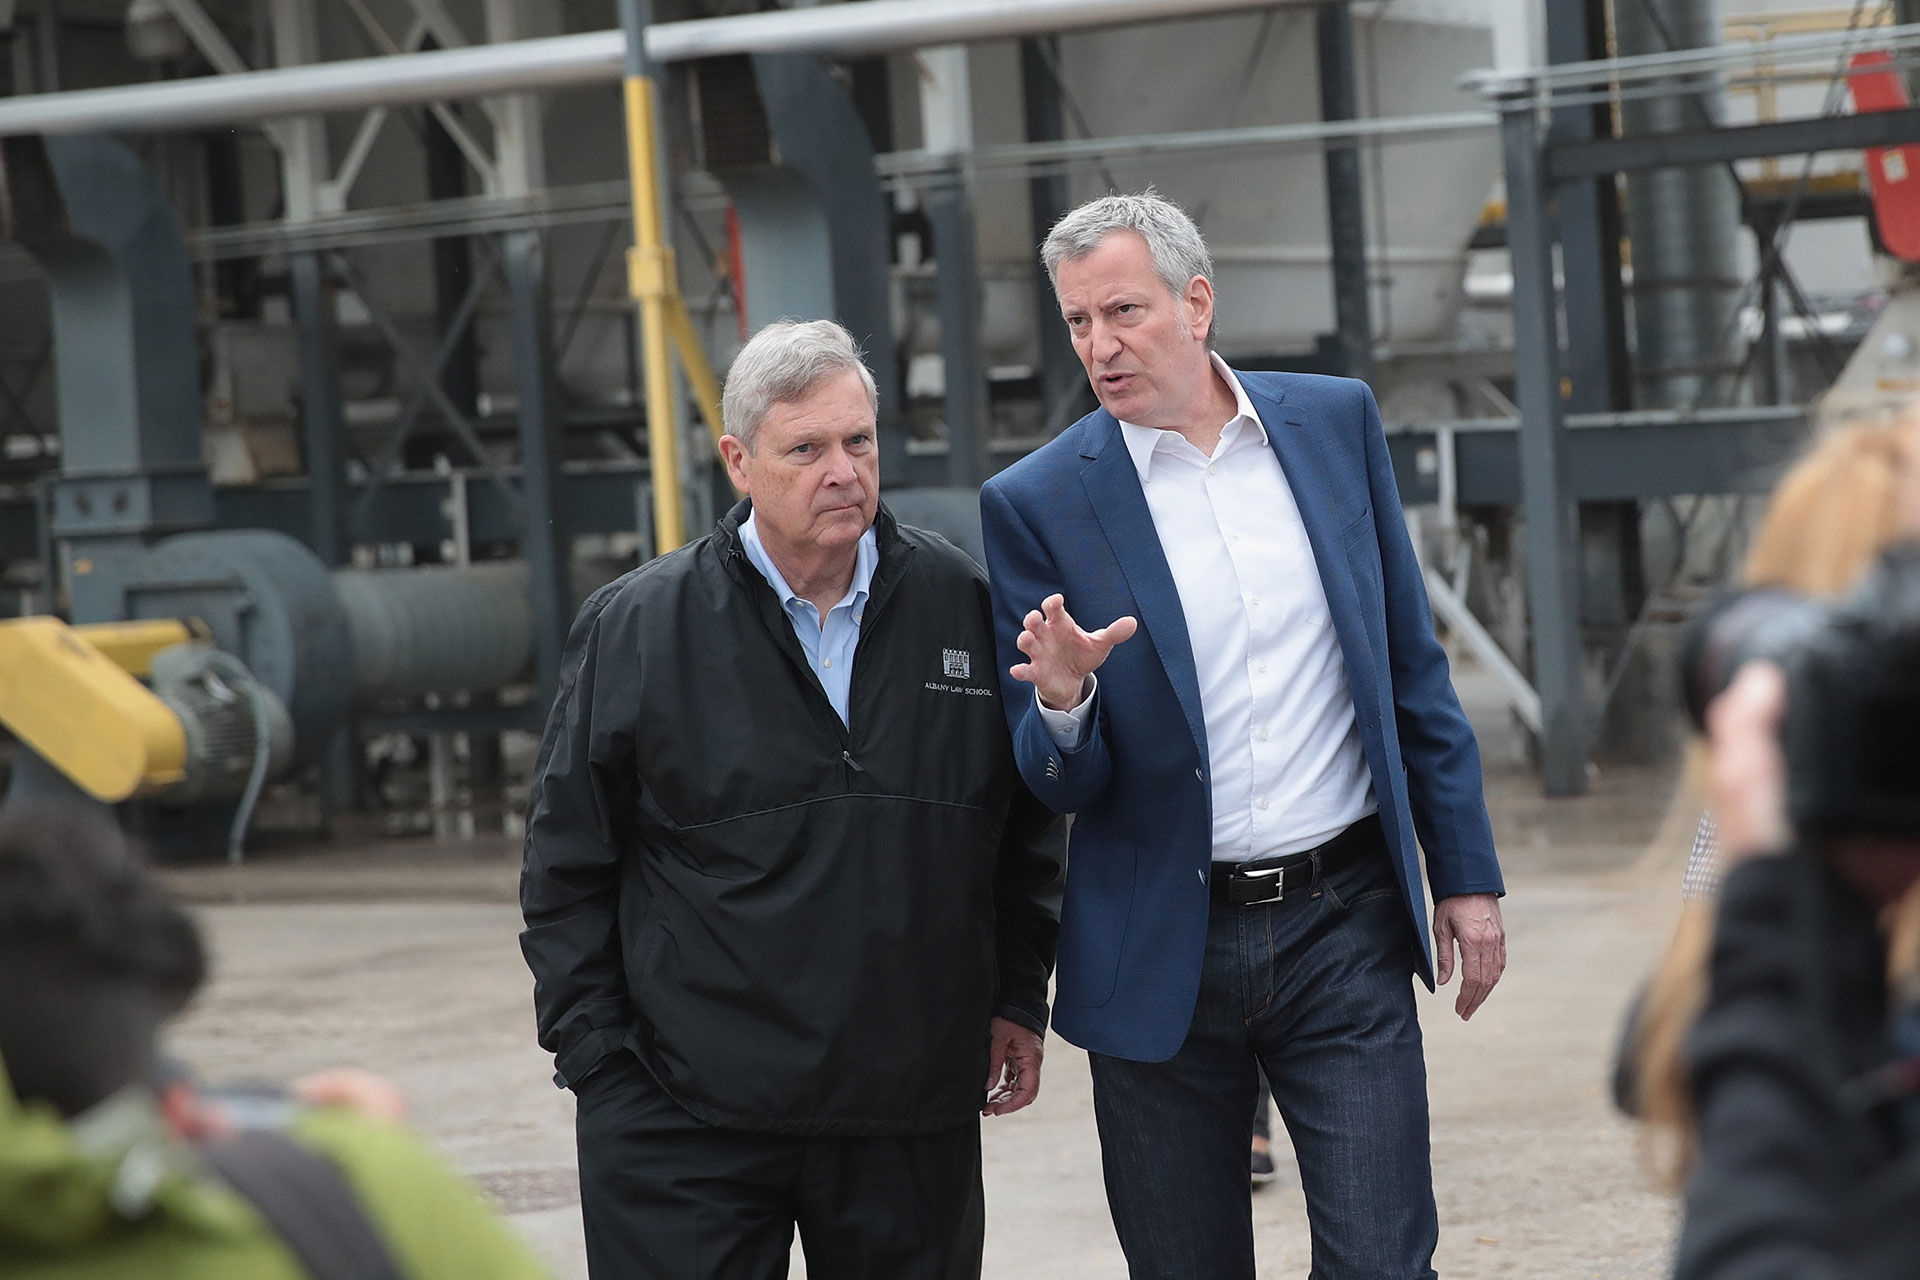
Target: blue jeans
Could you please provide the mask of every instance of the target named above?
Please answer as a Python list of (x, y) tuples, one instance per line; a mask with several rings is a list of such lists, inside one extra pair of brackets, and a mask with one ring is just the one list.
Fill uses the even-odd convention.
[(1108, 1199), (1132, 1280), (1252, 1280), (1255, 1274), (1246, 1147), (1259, 1067), (1264, 1069), (1298, 1159), (1312, 1237), (1312, 1280), (1430, 1280), (1438, 1230), (1431, 1174), (1425, 1066), (1413, 992), (1414, 942), (1384, 849), (1277, 903), (1212, 907), (1198, 1000), (1187, 1040), (1171, 1060), (1152, 1064), (1090, 1054)]

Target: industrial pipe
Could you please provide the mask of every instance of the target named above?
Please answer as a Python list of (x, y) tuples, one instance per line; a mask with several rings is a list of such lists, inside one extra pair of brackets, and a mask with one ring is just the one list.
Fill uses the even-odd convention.
[[(0, 136), (94, 132), (158, 132), (364, 107), (438, 101), (612, 82), (623, 77), (627, 41), (622, 31), (614, 30), (89, 90), (25, 95), (0, 100)], [(867, 0), (857, 3), (652, 25), (647, 29), (646, 56), (656, 63), (765, 51), (850, 56), (923, 46), (1271, 7), (1274, 0)]]
[(416, 697), (429, 692), (496, 688), (524, 676), (533, 654), (532, 616), (528, 601), (528, 569), (525, 561), (502, 561), (463, 566), (426, 566), (403, 570), (336, 570), (331, 579), (351, 642), (353, 698), (360, 703), (386, 698)]

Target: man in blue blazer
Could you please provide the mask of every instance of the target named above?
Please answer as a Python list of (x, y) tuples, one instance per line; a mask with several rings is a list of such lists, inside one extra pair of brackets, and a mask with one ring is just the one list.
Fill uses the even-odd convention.
[[(1247, 1148), (1259, 1063), (1292, 1136), (1308, 1206), (1316, 1280), (1416, 1280), (1431, 1276), (1436, 1235), (1424, 1063), (1411, 979), (1449, 981), (1460, 949), (1459, 1016), (1475, 1012), (1505, 968), (1501, 882), (1485, 808), (1477, 744), (1453, 690), (1404, 523), (1374, 397), (1358, 380), (1233, 371), (1211, 351), (1212, 261), (1192, 220), (1152, 191), (1097, 200), (1066, 215), (1042, 248), (1064, 318), (1102, 407), (984, 486), (981, 503), (1007, 712), (1024, 781), (1044, 804), (1075, 817), (1059, 946), (1055, 1029), (1089, 1051), (1110, 1208), (1133, 1278), (1229, 1280), (1254, 1277)], [(1435, 903), (1431, 950), (1417, 841)]]

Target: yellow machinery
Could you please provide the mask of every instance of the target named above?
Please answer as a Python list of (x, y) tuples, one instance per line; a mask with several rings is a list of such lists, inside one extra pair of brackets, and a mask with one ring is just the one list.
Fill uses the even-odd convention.
[(673, 253), (665, 243), (654, 85), (643, 42), (650, 6), (638, 0), (623, 0), (621, 9), (628, 45), (623, 91), (633, 205), (634, 243), (628, 254), (629, 289), (641, 309), (642, 363), (644, 374), (656, 555), (682, 546), (686, 538), (680, 480), (678, 422), (673, 385), (672, 351), (677, 348), (681, 365), (714, 439), (723, 433), (720, 386), (706, 358), (678, 285)]
[(187, 751), (186, 731), (178, 715), (134, 675), (148, 672), (154, 653), (192, 639), (188, 625), (175, 621), (105, 624), (76, 629), (51, 616), (0, 622), (0, 724), (89, 794), (107, 804), (162, 790), (184, 780)]

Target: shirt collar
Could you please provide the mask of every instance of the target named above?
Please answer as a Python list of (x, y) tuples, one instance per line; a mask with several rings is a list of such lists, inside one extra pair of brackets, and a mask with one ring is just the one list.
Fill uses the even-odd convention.
[[(758, 532), (755, 513), (750, 511), (738, 528), (744, 553), (778, 595), (784, 607), (790, 608), (800, 601), (769, 555)], [(878, 561), (878, 545), (876, 530), (870, 526), (857, 544), (855, 571), (848, 596), (839, 603), (859, 602), (868, 596)]]
[[(1184, 440), (1177, 432), (1155, 429), (1120, 421), (1124, 441), (1143, 483), (1148, 481), (1154, 456), (1158, 450)], [(1237, 423), (1248, 424), (1263, 446), (1268, 443), (1265, 427), (1236, 375), (1217, 352), (1209, 352), (1210, 361), (1217, 374), (1225, 381), (1235, 398), (1236, 412), (1226, 425), (1230, 429)]]

